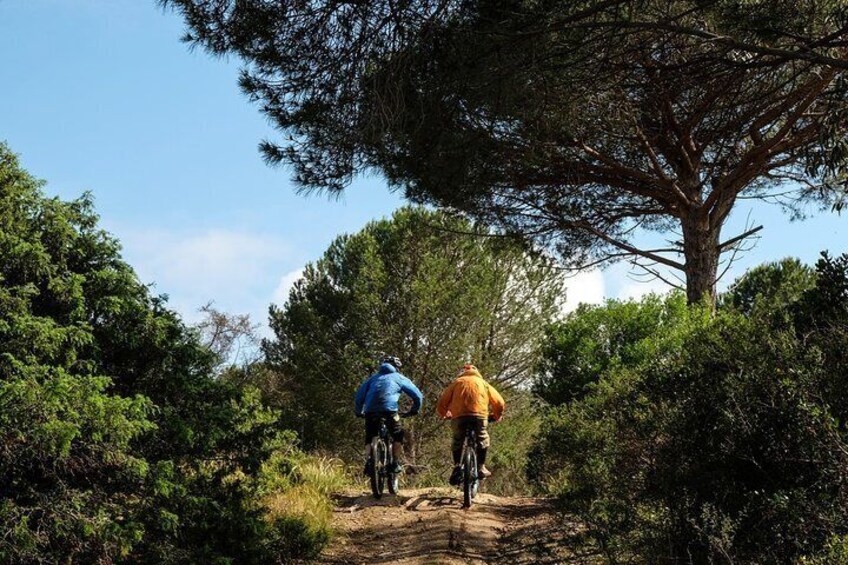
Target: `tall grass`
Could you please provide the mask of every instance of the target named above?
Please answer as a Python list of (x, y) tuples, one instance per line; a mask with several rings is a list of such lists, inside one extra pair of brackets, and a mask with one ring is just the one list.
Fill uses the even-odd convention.
[(275, 453), (262, 467), (257, 490), (261, 508), (264, 512), (268, 529), (269, 551), (295, 559), (314, 559), (332, 538), (332, 505), (331, 494), (344, 489), (350, 484), (340, 461), (326, 457), (305, 454), (295, 449)]

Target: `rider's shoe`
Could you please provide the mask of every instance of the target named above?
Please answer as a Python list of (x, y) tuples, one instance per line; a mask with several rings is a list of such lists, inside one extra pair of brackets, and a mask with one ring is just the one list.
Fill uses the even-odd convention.
[(364, 475), (366, 476), (370, 476), (371, 474), (372, 466), (372, 462), (370, 459), (365, 462), (364, 471)]
[(481, 478), (485, 479), (491, 477), (492, 473), (487, 468), (485, 465), (481, 465), (478, 471)]
[(390, 465), (389, 469), (389, 472), (395, 474), (399, 474), (403, 472), (403, 466), (398, 462), (394, 462)]
[(456, 465), (453, 470), (449, 479), (449, 483), (454, 486), (456, 486), (460, 484), (462, 480), (462, 469), (460, 465)]

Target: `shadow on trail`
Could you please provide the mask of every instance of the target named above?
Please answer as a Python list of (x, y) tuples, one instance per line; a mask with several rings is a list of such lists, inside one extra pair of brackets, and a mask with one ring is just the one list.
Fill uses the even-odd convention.
[(336, 506), (335, 512), (353, 512), (363, 508), (376, 507), (396, 507), (403, 506), (413, 497), (400, 495), (386, 495), (379, 499), (375, 499), (370, 495), (360, 495), (336, 494), (331, 497)]
[(378, 500), (366, 495), (357, 496), (343, 495), (335, 497), (337, 522), (344, 531), (338, 546), (324, 556), (320, 562), (327, 564), (367, 563), (372, 564), (399, 563), (403, 564), (502, 563), (511, 565), (569, 563), (598, 563), (596, 555), (571, 550), (585, 545), (579, 528), (568, 522), (553, 519), (555, 512), (548, 502), (536, 499), (511, 499), (482, 494), (471, 509), (462, 509), (458, 492), (430, 489), (397, 496), (386, 496)]
[(593, 564), (602, 562), (599, 552), (582, 527), (559, 514), (550, 501), (539, 500), (534, 506), (512, 506), (506, 509), (511, 526), (501, 536), (498, 555), (489, 562), (519, 565), (542, 564), (546, 565), (563, 564)]

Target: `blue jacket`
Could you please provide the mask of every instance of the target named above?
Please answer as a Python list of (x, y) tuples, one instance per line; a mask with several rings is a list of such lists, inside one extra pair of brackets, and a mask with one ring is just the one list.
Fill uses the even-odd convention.
[(414, 401), (410, 412), (419, 412), (423, 401), (423, 395), (410, 379), (399, 373), (395, 367), (388, 363), (383, 363), (379, 368), (378, 372), (368, 378), (358, 389), (355, 396), (355, 410), (357, 415), (365, 413), (390, 412), (398, 412), (398, 401), (402, 392), (408, 395)]

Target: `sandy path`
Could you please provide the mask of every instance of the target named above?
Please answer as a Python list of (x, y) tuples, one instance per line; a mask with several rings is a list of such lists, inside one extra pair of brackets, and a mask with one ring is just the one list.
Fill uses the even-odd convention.
[(593, 564), (602, 562), (593, 552), (578, 548), (587, 546), (578, 526), (556, 519), (552, 507), (544, 499), (499, 497), (481, 493), (470, 510), (461, 509), (459, 491), (446, 489), (405, 490), (399, 497), (388, 496), (379, 501), (361, 493), (349, 493), (338, 497), (334, 520), (337, 536), (319, 562), (326, 564), (368, 564), (395, 563), (404, 565), (445, 564), (508, 564), (512, 565), (568, 563), (573, 564)]

